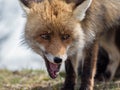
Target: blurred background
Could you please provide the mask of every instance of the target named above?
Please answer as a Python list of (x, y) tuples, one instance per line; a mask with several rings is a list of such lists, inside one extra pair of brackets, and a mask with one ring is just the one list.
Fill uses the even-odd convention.
[(24, 45), (23, 46), (21, 42), (22, 40), (22, 36), (26, 20), (25, 15), (25, 14), (19, 4), (18, 0), (0, 0), (0, 69), (4, 69), (13, 70), (30, 69), (40, 69), (44, 70), (46, 69), (45, 66), (43, 59), (38, 55), (34, 53)]

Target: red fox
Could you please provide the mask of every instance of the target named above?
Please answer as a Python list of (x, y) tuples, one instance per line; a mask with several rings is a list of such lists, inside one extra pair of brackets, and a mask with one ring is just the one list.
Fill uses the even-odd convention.
[[(81, 78), (81, 85), (79, 90), (93, 90), (94, 84), (94, 78), (96, 70), (96, 65), (98, 50), (99, 45), (103, 47), (108, 53), (109, 57), (112, 62), (115, 62), (113, 66), (112, 67), (108, 65), (107, 73), (111, 73), (110, 80), (114, 75), (114, 73), (120, 61), (120, 38), (120, 29), (119, 31), (120, 23), (120, 0), (20, 0), (22, 4), (23, 8), (26, 12), (27, 16), (27, 21), (26, 23), (24, 35), (25, 41), (32, 50), (40, 55), (44, 58), (46, 64), (47, 70), (51, 78), (56, 78), (58, 74), (60, 67), (63, 62), (65, 62), (66, 75), (64, 85), (61, 90), (73, 90), (77, 80), (77, 73), (78, 63), (81, 58), (84, 62), (83, 68), (83, 72)], [(117, 35), (115, 36), (114, 32), (117, 32)]]

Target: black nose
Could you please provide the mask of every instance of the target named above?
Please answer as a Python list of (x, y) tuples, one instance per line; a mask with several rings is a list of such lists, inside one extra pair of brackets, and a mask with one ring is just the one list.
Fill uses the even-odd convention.
[(55, 63), (61, 63), (62, 61), (62, 59), (57, 57), (55, 57), (54, 60)]

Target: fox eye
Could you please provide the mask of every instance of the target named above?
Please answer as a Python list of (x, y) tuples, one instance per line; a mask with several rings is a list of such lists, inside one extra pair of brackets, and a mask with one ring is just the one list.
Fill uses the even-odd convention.
[(62, 35), (61, 39), (64, 40), (66, 40), (70, 38), (70, 35), (68, 34), (64, 34), (66, 35)]
[(50, 35), (48, 34), (43, 34), (39, 36), (41, 37), (41, 38), (46, 40), (50, 40)]

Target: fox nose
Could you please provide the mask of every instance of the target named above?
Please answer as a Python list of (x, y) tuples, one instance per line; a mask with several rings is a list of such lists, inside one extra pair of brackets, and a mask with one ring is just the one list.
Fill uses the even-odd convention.
[(61, 63), (62, 61), (62, 59), (58, 57), (55, 57), (54, 60), (55, 63)]

